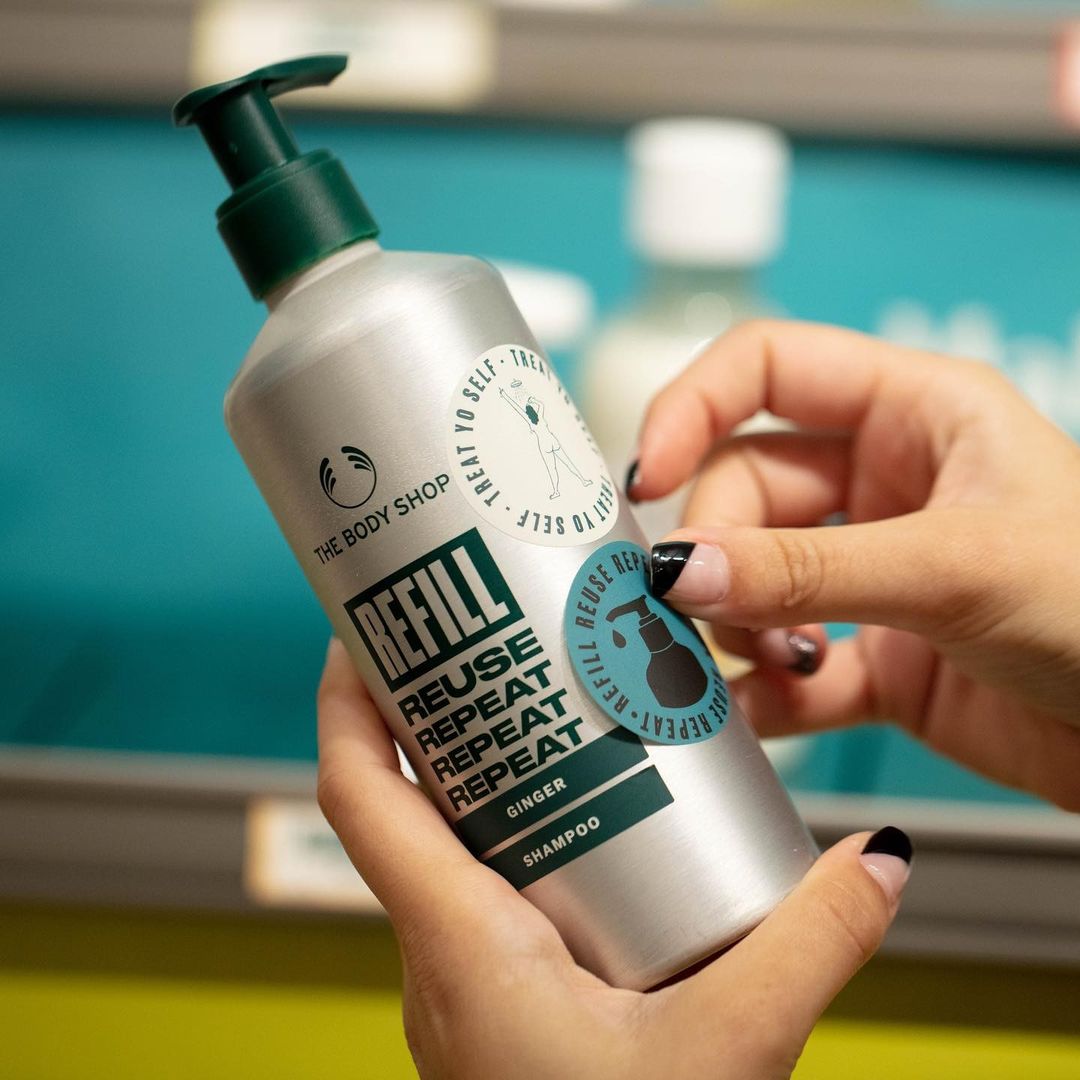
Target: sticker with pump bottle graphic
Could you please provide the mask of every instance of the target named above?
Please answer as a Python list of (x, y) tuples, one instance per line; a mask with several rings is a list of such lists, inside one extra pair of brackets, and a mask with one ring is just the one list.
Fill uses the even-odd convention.
[(612, 542), (596, 550), (576, 574), (567, 601), (564, 624), (567, 647), (576, 675), (588, 693), (610, 718), (645, 740), (675, 745), (700, 742), (717, 734), (728, 716), (729, 691), (704, 643), (690, 623), (648, 592), (648, 554), (641, 548), (625, 542)]

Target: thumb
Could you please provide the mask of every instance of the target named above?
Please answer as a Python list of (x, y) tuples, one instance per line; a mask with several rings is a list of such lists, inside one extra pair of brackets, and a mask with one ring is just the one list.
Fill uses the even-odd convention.
[(951, 510), (926, 511), (865, 524), (783, 529), (724, 527), (683, 529), (652, 548), (651, 585), (654, 594), (693, 617), (742, 627), (759, 628), (834, 621), (878, 624), (938, 637), (952, 619), (968, 618), (991, 599), (996, 578), (992, 564), (993, 525), (973, 515)]
[(843, 986), (877, 950), (897, 910), (900, 896), (909, 876), (912, 850), (909, 838), (900, 830), (889, 826), (871, 835), (865, 832), (844, 839), (822, 855), (793, 892), (754, 931), (717, 962), (710, 965), (680, 986), (687, 1016), (714, 1014), (719, 1001), (739, 1003), (740, 1017), (752, 1045), (774, 1054), (780, 1060), (794, 1060), (820, 1015)]

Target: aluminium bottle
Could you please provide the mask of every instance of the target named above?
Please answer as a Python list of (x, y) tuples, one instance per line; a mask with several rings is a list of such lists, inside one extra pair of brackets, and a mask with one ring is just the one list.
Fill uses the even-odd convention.
[(817, 854), (812, 841), (692, 626), (650, 595), (645, 540), (588, 431), (493, 268), (476, 258), (382, 250), (375, 223), (338, 160), (324, 149), (301, 154), (269, 99), (286, 90), (330, 82), (346, 65), (342, 56), (289, 61), (185, 96), (173, 111), (177, 124), (197, 124), (234, 191), (217, 210), (219, 230), (254, 295), (270, 312), (225, 398), (229, 431), (318, 597), (418, 777), (464, 844), (551, 918), (579, 963), (616, 986), (642, 989), (658, 983), (742, 937), (794, 887)]

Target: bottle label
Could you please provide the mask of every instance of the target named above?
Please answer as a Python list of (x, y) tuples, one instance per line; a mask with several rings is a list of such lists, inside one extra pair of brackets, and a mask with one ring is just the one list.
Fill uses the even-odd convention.
[(475, 527), (413, 561), (347, 600), (343, 606), (393, 702), (386, 714), (410, 760), (420, 763), (429, 789), (439, 797), (464, 843), (519, 888), (527, 886), (674, 802), (640, 738), (577, 712), (572, 689), (563, 684), (563, 658), (546, 648)]
[(522, 345), (504, 344), (484, 352), (454, 389), (448, 421), (447, 443), (451, 472), (465, 498), (481, 518), (509, 535), (535, 544), (564, 547), (594, 543), (611, 531), (618, 517), (618, 495), (598, 449), (575, 406), (545, 358)]
[(596, 550), (578, 571), (571, 586), (565, 611), (565, 638), (572, 665), (584, 689), (609, 717), (644, 740), (670, 744), (696, 743), (715, 736), (728, 718), (728, 689), (705, 645), (691, 624), (649, 593), (647, 578), (648, 555), (640, 546), (617, 540)]

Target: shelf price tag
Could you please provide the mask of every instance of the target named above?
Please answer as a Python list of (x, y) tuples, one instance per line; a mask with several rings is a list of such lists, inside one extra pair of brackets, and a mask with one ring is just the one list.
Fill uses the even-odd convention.
[(288, 57), (321, 53), (349, 53), (349, 67), (331, 86), (293, 93), (289, 100), (323, 107), (385, 109), (452, 110), (469, 108), (484, 96), (493, 83), (495, 62), (494, 14), (487, 5), (451, 0), (316, 0), (299, 3), (294, 0), (202, 0), (196, 12), (191, 61), (192, 85), (215, 83)]
[(381, 905), (353, 867), (335, 835), (315, 803), (306, 799), (262, 797), (251, 800), (247, 808), (244, 862), (244, 880), (247, 893), (255, 902), (268, 906), (380, 913)]

